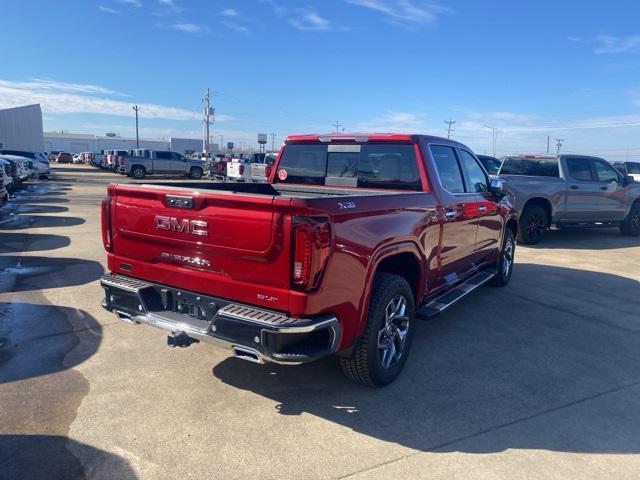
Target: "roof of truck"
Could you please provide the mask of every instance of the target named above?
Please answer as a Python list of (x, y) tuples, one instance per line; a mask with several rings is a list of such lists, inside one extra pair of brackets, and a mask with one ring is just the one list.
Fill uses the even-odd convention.
[(387, 141), (391, 142), (404, 141), (412, 141), (417, 137), (448, 143), (459, 144), (459, 142), (441, 137), (418, 134), (394, 133), (375, 133), (358, 132), (354, 133), (338, 133), (316, 134), (307, 134), (289, 135), (284, 142), (319, 142), (346, 141), (353, 140), (361, 142), (371, 141), (382, 142)]

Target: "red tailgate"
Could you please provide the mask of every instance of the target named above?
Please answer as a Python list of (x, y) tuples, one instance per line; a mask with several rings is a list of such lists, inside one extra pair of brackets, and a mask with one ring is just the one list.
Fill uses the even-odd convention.
[[(192, 291), (285, 310), (288, 308), (289, 272), (289, 238), (290, 222), (286, 220), (286, 209), (291, 201), (268, 195), (242, 195), (229, 192), (210, 192), (166, 187), (118, 185), (109, 189), (113, 199), (112, 214), (113, 255), (109, 266), (114, 271)], [(133, 269), (127, 272), (127, 264)]]

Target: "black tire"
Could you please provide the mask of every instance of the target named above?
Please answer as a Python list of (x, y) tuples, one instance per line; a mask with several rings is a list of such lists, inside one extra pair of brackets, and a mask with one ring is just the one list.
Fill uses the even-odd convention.
[(640, 236), (640, 203), (636, 202), (632, 207), (629, 213), (623, 222), (620, 226), (620, 230), (623, 235), (630, 236)]
[[(415, 304), (412, 290), (406, 279), (398, 275), (385, 273), (375, 274), (373, 289), (369, 306), (367, 321), (363, 334), (355, 345), (351, 357), (339, 359), (345, 376), (356, 382), (375, 387), (382, 387), (394, 381), (400, 374), (405, 364), (411, 348), (415, 318)], [(401, 303), (400, 299), (404, 299), (404, 308), (397, 308)], [(386, 348), (380, 348), (381, 340), (385, 342)], [(388, 315), (395, 309), (397, 314)]]
[(146, 175), (146, 171), (144, 167), (137, 165), (132, 167), (130, 176), (136, 179), (143, 179)]
[(189, 176), (190, 178), (195, 179), (200, 179), (203, 175), (203, 171), (201, 168), (197, 167), (193, 167), (190, 169)]
[(499, 287), (504, 287), (509, 283), (513, 270), (515, 257), (516, 243), (514, 233), (511, 229), (507, 228), (504, 237), (499, 259), (496, 265), (496, 274), (491, 281), (491, 285)]
[(541, 241), (545, 232), (549, 227), (549, 220), (546, 211), (541, 207), (537, 205), (528, 205), (524, 210), (520, 218), (519, 223), (518, 241), (523, 244), (534, 245)]

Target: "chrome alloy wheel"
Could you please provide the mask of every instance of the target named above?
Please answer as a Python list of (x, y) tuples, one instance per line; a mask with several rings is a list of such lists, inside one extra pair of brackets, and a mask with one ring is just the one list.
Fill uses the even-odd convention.
[(406, 298), (402, 295), (395, 295), (387, 305), (385, 309), (385, 321), (378, 333), (378, 352), (382, 367), (388, 369), (394, 366), (403, 355), (406, 339), (410, 326), (409, 317), (406, 316), (407, 302)]

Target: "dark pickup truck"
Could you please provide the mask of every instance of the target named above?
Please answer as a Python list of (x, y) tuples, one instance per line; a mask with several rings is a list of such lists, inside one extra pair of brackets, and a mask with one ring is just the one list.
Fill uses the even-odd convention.
[(272, 169), (269, 183), (215, 183), (111, 184), (102, 206), (102, 232), (110, 271), (100, 281), (106, 295), (102, 305), (125, 321), (152, 325), (169, 331), (168, 344), (182, 347), (201, 340), (223, 343), (239, 358), (260, 363), (299, 364), (337, 353), (345, 373), (353, 380), (375, 386), (387, 385), (399, 375), (409, 355), (416, 319), (434, 316), (483, 284), (506, 285), (512, 274), (517, 223), (513, 202), (500, 179), (491, 180), (471, 150), (458, 142), (430, 136), (394, 134), (305, 136), (289, 136)]

